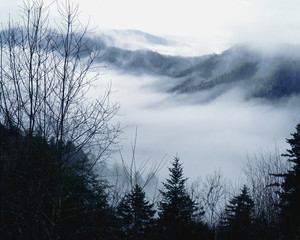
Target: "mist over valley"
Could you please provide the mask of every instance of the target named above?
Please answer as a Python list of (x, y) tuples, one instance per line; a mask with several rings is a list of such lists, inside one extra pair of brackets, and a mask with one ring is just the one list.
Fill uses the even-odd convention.
[[(147, 45), (148, 49), (135, 48), (124, 43), (123, 48), (117, 47), (112, 43), (120, 43), (123, 37), (112, 40), (111, 35), (102, 42), (103, 52), (102, 61), (108, 65), (101, 80), (111, 82), (114, 93), (113, 98), (121, 103), (120, 116), (120, 121), (125, 128), (122, 143), (122, 153), (125, 159), (131, 160), (132, 152), (132, 146), (137, 128), (137, 144), (135, 156), (137, 163), (142, 164), (145, 160), (158, 161), (165, 157), (170, 160), (176, 155), (180, 156), (184, 164), (187, 175), (193, 179), (201, 175), (220, 169), (227, 177), (239, 181), (247, 156), (253, 156), (261, 152), (273, 152), (276, 147), (283, 153), (287, 147), (285, 140), (296, 125), (299, 118), (300, 64), (299, 47), (291, 45), (281, 45), (271, 50), (265, 50), (257, 46), (243, 45), (237, 45), (218, 54), (214, 53), (202, 56), (196, 56), (165, 55), (153, 50), (159, 45), (167, 46), (170, 42), (174, 45), (175, 40), (168, 40), (137, 31), (114, 31), (113, 37), (130, 35), (132, 45), (140, 40)], [(167, 170), (162, 170), (162, 176), (167, 174)], [(112, 42), (109, 46), (108, 39)]]
[[(235, 180), (239, 179), (248, 155), (252, 156), (262, 151), (271, 152), (277, 147), (283, 153), (287, 147), (285, 140), (299, 120), (300, 66), (300, 47), (296, 45), (280, 45), (266, 49), (257, 45), (245, 44), (235, 45), (222, 52), (196, 56), (191, 45), (176, 37), (162, 37), (135, 30), (106, 30), (87, 35), (81, 52), (83, 58), (89, 54), (84, 47), (95, 46), (101, 50), (101, 56), (95, 70), (101, 72), (101, 77), (90, 90), (91, 97), (100, 95), (107, 86), (111, 84), (112, 92), (111, 101), (119, 102), (121, 107), (117, 119), (124, 129), (120, 139), (120, 150), (113, 157), (116, 164), (121, 164), (120, 152), (125, 160), (131, 161), (133, 152), (132, 147), (137, 132), (137, 143), (135, 155), (137, 163), (142, 165), (145, 161), (158, 162), (164, 159), (168, 162), (177, 154), (184, 163), (186, 174), (193, 179), (219, 169), (228, 177)], [(168, 169), (163, 167), (161, 174), (166, 177)]]

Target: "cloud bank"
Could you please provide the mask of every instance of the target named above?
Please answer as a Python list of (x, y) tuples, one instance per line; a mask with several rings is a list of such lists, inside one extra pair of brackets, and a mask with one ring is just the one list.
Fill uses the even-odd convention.
[[(136, 159), (138, 164), (149, 159), (158, 162), (167, 154), (167, 158), (170, 162), (176, 154), (181, 157), (186, 175), (192, 179), (202, 176), (220, 168), (224, 175), (234, 180), (238, 180), (247, 158), (247, 154), (251, 155), (260, 152), (261, 150), (272, 151), (276, 143), (282, 153), (288, 147), (285, 141), (293, 131), (300, 116), (300, 112), (292, 98), (289, 102), (273, 104), (264, 103), (259, 100), (251, 100), (245, 101), (243, 90), (235, 88), (222, 94), (210, 101), (202, 101), (212, 94), (217, 94), (219, 90), (215, 89), (188, 95), (174, 95), (165, 93), (152, 87), (158, 79), (153, 76), (143, 75), (135, 76), (114, 71), (109, 71), (103, 78), (103, 84), (107, 80), (112, 82), (113, 89), (118, 90), (113, 94), (113, 98), (121, 103), (120, 120), (125, 128), (122, 142), (124, 158), (130, 160), (132, 153), (131, 149), (137, 127), (138, 133)], [(161, 171), (161, 176), (167, 176), (168, 171), (166, 167)], [(159, 79), (161, 81), (171, 79)]]

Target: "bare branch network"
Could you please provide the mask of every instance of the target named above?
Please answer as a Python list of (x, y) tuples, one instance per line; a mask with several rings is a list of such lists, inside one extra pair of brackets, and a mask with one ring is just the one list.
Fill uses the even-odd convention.
[(8, 26), (1, 31), (0, 38), (0, 114), (0, 120), (4, 125), (21, 129), (27, 135), (39, 135), (49, 140), (52, 139), (57, 144), (57, 148), (61, 148), (63, 144), (71, 142), (80, 150), (84, 150), (92, 154), (94, 159), (106, 158), (109, 154), (112, 146), (117, 142), (120, 131), (120, 124), (112, 124), (112, 119), (118, 111), (119, 103), (110, 103), (111, 90), (109, 86), (99, 97), (88, 97), (92, 84), (99, 80), (99, 73), (100, 49), (88, 42), (87, 35), (90, 30), (88, 26), (83, 26), (78, 19), (79, 13), (78, 6), (74, 5), (67, 1), (57, 9), (62, 19), (56, 21), (56, 29), (51, 28), (49, 22), (49, 12), (43, 1), (31, 1), (24, 4), (21, 10), (22, 22), (9, 21)]

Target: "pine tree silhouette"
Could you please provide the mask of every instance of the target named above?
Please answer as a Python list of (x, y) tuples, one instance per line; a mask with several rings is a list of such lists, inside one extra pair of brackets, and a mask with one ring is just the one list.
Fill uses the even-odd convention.
[(251, 239), (252, 225), (252, 220), (253, 220), (251, 215), (254, 207), (254, 203), (249, 194), (249, 189), (244, 185), (239, 195), (230, 200), (225, 210), (225, 213), (221, 221), (221, 233), (223, 237), (220, 239), (241, 240)]
[(118, 210), (118, 217), (120, 222), (121, 228), (121, 233), (122, 239), (150, 239), (149, 232), (152, 226), (153, 222), (153, 218), (155, 211), (152, 209), (154, 204), (150, 204), (145, 198), (145, 193), (137, 183), (133, 188), (131, 192), (125, 195), (125, 196), (119, 205)]
[(191, 239), (191, 230), (193, 223), (193, 215), (196, 209), (195, 204), (187, 193), (185, 185), (187, 178), (184, 178), (183, 173), (183, 169), (182, 164), (179, 163), (179, 158), (175, 157), (172, 163), (172, 168), (169, 168), (170, 174), (170, 178), (166, 180), (166, 183), (163, 183), (165, 189), (164, 191), (160, 191), (162, 195), (162, 199), (159, 204), (159, 216), (160, 220), (159, 222), (162, 228), (162, 239)]
[(281, 217), (280, 215), (281, 223), (281, 233), (283, 239), (300, 239), (300, 123), (296, 127), (296, 132), (292, 134), (292, 139), (286, 139), (292, 149), (287, 149), (287, 153), (282, 156), (288, 157), (288, 161), (292, 163), (291, 169), (286, 173), (281, 175), (284, 177), (284, 181), (282, 185), (283, 191), (281, 194)]

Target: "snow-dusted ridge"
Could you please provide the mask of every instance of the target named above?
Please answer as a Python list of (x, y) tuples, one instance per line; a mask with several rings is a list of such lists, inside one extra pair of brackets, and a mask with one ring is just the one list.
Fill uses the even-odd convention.
[(145, 50), (154, 51), (162, 54), (176, 56), (174, 55), (189, 56), (195, 56), (197, 55), (192, 45), (183, 39), (178, 37), (168, 36), (159, 36), (147, 33), (137, 30), (133, 30), (129, 29), (127, 30), (105, 29), (100, 29), (96, 34), (106, 46), (110, 47), (114, 47), (126, 50), (133, 50), (131, 51), (140, 50)]

